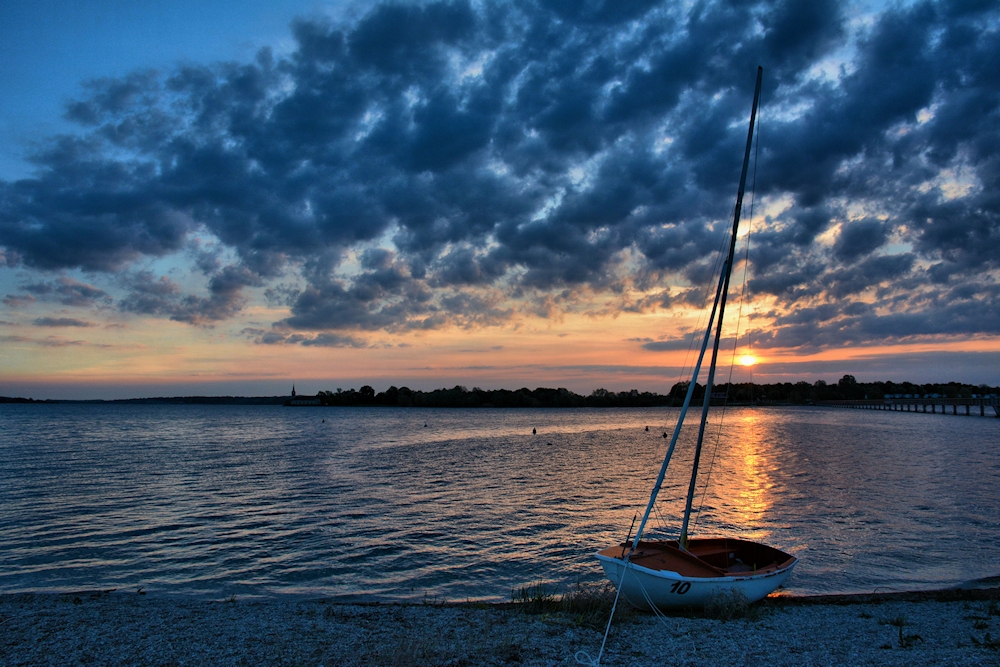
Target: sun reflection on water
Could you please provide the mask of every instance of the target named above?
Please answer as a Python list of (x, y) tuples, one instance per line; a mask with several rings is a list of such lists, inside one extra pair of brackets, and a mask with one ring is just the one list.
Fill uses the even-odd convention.
[[(771, 532), (767, 528), (767, 513), (773, 504), (772, 496), (775, 485), (771, 476), (772, 459), (763, 434), (767, 432), (766, 424), (753, 411), (734, 418), (733, 414), (724, 426), (724, 436), (718, 440), (718, 450), (708, 454), (708, 467), (700, 472), (701, 495), (704, 499), (699, 524), (699, 532), (705, 535), (716, 534), (736, 535), (755, 540), (765, 540)], [(706, 447), (714, 447), (715, 443), (706, 438)]]
[(739, 492), (737, 509), (740, 521), (749, 525), (758, 525), (761, 519), (770, 506), (768, 492), (772, 485), (765, 469), (766, 458), (757, 452), (757, 444), (751, 441), (744, 441), (739, 444), (743, 466), (741, 477), (742, 487)]

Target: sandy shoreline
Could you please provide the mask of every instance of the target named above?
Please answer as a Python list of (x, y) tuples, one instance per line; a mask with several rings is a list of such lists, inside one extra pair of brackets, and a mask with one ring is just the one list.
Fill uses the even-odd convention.
[[(365, 605), (333, 603), (325, 600), (207, 601), (150, 596), (118, 591), (59, 594), (0, 594), (0, 665), (327, 665), (575, 665), (574, 654), (581, 649), (596, 657), (603, 633), (564, 613), (528, 614), (513, 605)], [(616, 622), (602, 661), (603, 665), (1000, 665), (1000, 589), (768, 599), (750, 618), (723, 621), (690, 615), (662, 618), (631, 612)]]

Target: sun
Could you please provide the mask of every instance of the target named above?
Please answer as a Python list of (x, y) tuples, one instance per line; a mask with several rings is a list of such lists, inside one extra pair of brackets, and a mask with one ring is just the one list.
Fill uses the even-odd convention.
[(752, 366), (758, 363), (758, 358), (751, 354), (745, 354), (740, 357), (739, 362), (741, 365), (747, 367)]

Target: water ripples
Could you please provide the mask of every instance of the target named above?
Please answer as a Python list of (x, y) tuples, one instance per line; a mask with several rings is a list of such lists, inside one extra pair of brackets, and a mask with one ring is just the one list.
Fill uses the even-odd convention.
[[(353, 599), (506, 599), (511, 589), (539, 580), (558, 586), (601, 577), (592, 552), (624, 537), (635, 513), (642, 511), (666, 445), (662, 435), (677, 414), (669, 410), (511, 410), (285, 409), (281, 407), (74, 405), (0, 405), (0, 591), (141, 588), (158, 593), (212, 597), (301, 594)], [(802, 408), (731, 410), (705, 452), (694, 535), (734, 534), (771, 543), (802, 558), (787, 588), (798, 593), (898, 590), (945, 585), (997, 574), (1000, 551), (1000, 456), (996, 448), (1000, 420)], [(685, 433), (663, 489), (655, 531), (674, 538), (686, 488), (692, 435)]]

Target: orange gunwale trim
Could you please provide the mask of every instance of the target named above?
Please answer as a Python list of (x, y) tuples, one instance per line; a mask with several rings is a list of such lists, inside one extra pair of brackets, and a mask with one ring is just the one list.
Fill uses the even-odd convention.
[[(632, 563), (652, 570), (674, 572), (683, 577), (708, 578), (749, 576), (774, 572), (790, 566), (796, 561), (795, 557), (772, 547), (744, 540), (729, 538), (700, 538), (689, 540), (687, 551), (679, 549), (677, 541), (641, 541), (629, 559)], [(629, 552), (630, 544), (624, 543), (601, 550), (599, 555), (620, 560)]]

